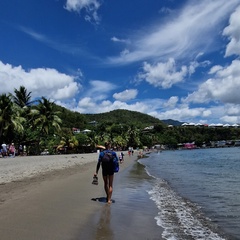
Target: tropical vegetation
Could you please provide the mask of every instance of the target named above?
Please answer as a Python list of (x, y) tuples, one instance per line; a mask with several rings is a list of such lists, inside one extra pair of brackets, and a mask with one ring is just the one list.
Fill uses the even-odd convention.
[[(44, 97), (36, 100), (32, 100), (31, 93), (22, 85), (19, 89), (14, 89), (14, 94), (4, 94), (0, 95), (0, 144), (14, 142), (16, 146), (22, 145), (26, 146), (26, 153), (32, 155), (39, 154), (46, 149), (50, 154), (63, 153), (78, 153), (95, 151), (99, 145), (104, 145), (105, 142), (110, 141), (116, 148), (125, 150), (129, 147), (137, 148), (150, 147), (161, 144), (169, 148), (177, 148), (180, 143), (193, 142), (198, 146), (209, 145), (211, 141), (226, 140), (234, 141), (240, 138), (240, 128), (220, 128), (190, 127), (174, 126), (170, 127), (162, 121), (149, 115), (134, 111), (124, 110), (116, 110), (105, 113), (95, 114), (83, 114), (71, 111), (63, 107), (57, 105)], [(79, 131), (72, 131), (77, 128)]]

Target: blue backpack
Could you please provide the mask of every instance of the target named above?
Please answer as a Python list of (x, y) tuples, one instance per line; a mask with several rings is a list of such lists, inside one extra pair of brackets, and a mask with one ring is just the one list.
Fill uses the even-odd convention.
[(119, 171), (119, 163), (117, 158), (115, 158), (113, 159), (114, 171), (115, 173)]

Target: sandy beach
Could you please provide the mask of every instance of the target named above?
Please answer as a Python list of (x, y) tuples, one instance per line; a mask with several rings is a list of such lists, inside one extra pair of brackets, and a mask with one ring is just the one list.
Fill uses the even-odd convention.
[[(105, 195), (101, 176), (99, 173), (99, 185), (93, 185), (91, 184), (96, 165), (98, 154), (94, 153), (91, 154), (84, 154), (18, 157), (12, 158), (0, 158), (0, 225), (1, 239), (6, 240), (32, 240), (45, 239), (43, 240), (94, 239), (120, 239), (119, 235), (113, 238), (112, 234), (104, 230), (102, 224), (100, 227), (96, 220), (100, 218), (104, 224), (112, 220), (116, 221), (109, 212), (114, 210), (115, 203), (110, 206), (106, 203), (94, 201), (91, 199), (102, 199)], [(120, 172), (115, 175), (113, 198), (117, 192), (119, 182), (125, 171), (130, 168), (136, 162), (137, 156), (128, 157), (125, 153), (125, 161), (120, 167)], [(132, 235), (125, 239), (136, 239)], [(148, 239), (145, 237), (139, 239)]]

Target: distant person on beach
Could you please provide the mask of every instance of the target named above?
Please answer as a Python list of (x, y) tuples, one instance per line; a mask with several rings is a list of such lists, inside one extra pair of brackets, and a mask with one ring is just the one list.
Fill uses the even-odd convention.
[(105, 147), (106, 149), (104, 151), (100, 152), (97, 165), (96, 168), (96, 172), (93, 176), (97, 177), (100, 166), (102, 167), (102, 174), (104, 183), (104, 187), (107, 197), (107, 203), (111, 204), (111, 200), (113, 189), (114, 170), (113, 158), (114, 159), (115, 157), (118, 161), (117, 153), (111, 150), (110, 151), (111, 145), (110, 143), (105, 143)]
[(124, 153), (122, 152), (121, 151), (122, 161), (124, 161)]
[(19, 155), (22, 156), (23, 156), (23, 147), (20, 143), (19, 147), (19, 151), (18, 149), (19, 152)]
[(122, 161), (122, 156), (123, 155), (119, 154), (119, 160), (121, 164), (123, 160)]
[(6, 157), (7, 155), (7, 146), (4, 142), (2, 145), (2, 152), (1, 150), (2, 154), (2, 157)]
[(9, 148), (9, 154), (13, 157), (15, 157), (16, 150), (14, 144), (15, 143), (12, 143)]
[(124, 161), (124, 155), (122, 151), (119, 155), (120, 164), (121, 163)]

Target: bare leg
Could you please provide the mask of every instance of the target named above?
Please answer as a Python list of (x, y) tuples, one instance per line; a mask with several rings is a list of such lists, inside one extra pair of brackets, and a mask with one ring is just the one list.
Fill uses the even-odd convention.
[(103, 176), (104, 183), (104, 187), (106, 194), (108, 200), (108, 194), (109, 190), (108, 185), (108, 176)]
[(107, 197), (107, 202), (110, 203), (111, 203), (111, 199), (113, 190), (113, 181), (114, 175), (109, 175), (111, 176), (103, 176), (104, 183), (104, 187)]
[(111, 199), (113, 190), (113, 183), (114, 175), (110, 175), (109, 178), (109, 189), (108, 200), (107, 198), (108, 203), (111, 203)]

